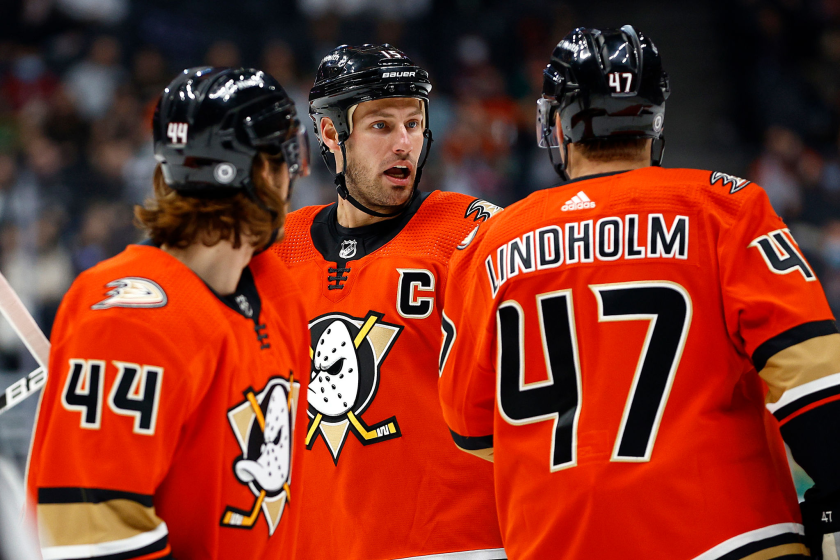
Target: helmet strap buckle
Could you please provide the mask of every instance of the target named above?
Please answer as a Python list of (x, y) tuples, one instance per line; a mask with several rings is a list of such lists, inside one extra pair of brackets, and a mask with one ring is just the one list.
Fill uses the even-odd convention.
[(651, 166), (661, 166), (662, 161), (664, 157), (665, 141), (664, 133), (657, 138), (653, 138), (651, 146)]
[(569, 140), (564, 134), (562, 144), (558, 149), (561, 151), (562, 155), (561, 161), (555, 162), (552, 149), (549, 144), (548, 151), (549, 158), (554, 169), (557, 174), (566, 181), (570, 180), (570, 177), (567, 171), (568, 153), (568, 146)]

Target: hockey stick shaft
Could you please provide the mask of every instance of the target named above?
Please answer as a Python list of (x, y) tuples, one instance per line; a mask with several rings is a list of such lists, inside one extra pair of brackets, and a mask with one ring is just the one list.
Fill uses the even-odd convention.
[(0, 415), (8, 410), (21, 402), (39, 390), (46, 382), (47, 375), (46, 368), (40, 367), (23, 377), (8, 387), (0, 395)]
[(45, 384), (47, 375), (47, 368), (49, 359), (50, 343), (5, 277), (0, 272), (0, 312), (36, 360), (40, 367), (9, 386), (0, 396), (0, 415), (33, 394)]
[(0, 272), (0, 311), (41, 367), (45, 368), (48, 366), (50, 347), (50, 343), (5, 277)]

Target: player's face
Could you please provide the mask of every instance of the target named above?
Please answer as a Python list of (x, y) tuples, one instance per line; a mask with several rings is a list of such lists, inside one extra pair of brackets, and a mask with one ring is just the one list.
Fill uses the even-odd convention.
[[(289, 207), (289, 200), (290, 178), (287, 165), (284, 161), (278, 163), (276, 159), (270, 159), (266, 157), (260, 157), (255, 163), (256, 167), (255, 172), (261, 175), (261, 181), (264, 186), (258, 188), (270, 191), (276, 198), (266, 200), (262, 194), (261, 198), (268, 203), (269, 206), (278, 213), (279, 224), (283, 223)], [(277, 241), (281, 240), (284, 232), (281, 224), (277, 237)]]
[(288, 206), (290, 179), (287, 163), (283, 163), (280, 165), (275, 165), (271, 166), (269, 174), (270, 176), (270, 185), (275, 191), (281, 200), (284, 201), (284, 206)]
[(360, 103), (353, 114), (353, 130), (346, 144), (348, 163), (345, 174), (348, 191), (364, 205), (373, 208), (393, 207), (403, 205), (411, 196), (415, 179), (417, 163), (423, 147), (424, 114), (422, 100), (410, 98), (393, 98)]

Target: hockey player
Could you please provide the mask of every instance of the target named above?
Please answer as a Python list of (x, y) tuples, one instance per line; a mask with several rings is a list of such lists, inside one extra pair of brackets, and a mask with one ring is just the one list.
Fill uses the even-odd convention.
[(486, 202), (455, 193), (419, 193), (417, 186), (431, 141), (428, 125), (428, 95), (431, 88), (427, 73), (391, 45), (338, 46), (322, 60), (310, 96), (310, 109), (325, 161), (335, 173), (339, 196), (337, 204), (299, 209), (287, 218), (285, 243), (274, 248), (303, 288), (311, 337), (311, 370), (303, 472), (302, 517), (296, 557), (300, 559), (380, 560), (402, 558), (504, 558), (493, 499), (491, 465), (454, 449), (440, 411), (437, 392), (442, 300), (449, 258), (456, 246), (499, 208)]
[(539, 143), (561, 149), (552, 156), (558, 170), (572, 179), (567, 184), (535, 193), (487, 224), (479, 238), (453, 258), (446, 296), (444, 359), (440, 390), (444, 416), (458, 446), (493, 457), (499, 515), (506, 550), (512, 559), (747, 559), (798, 558), (808, 556), (798, 504), (785, 457), (784, 443), (817, 484), (805, 500), (806, 532), (830, 533), (836, 530), (840, 466), (840, 336), (818, 280), (760, 186), (720, 172), (661, 168), (665, 102), (670, 90), (657, 50), (650, 39), (626, 25), (619, 30), (575, 29), (558, 44), (545, 71), (543, 95), (538, 104)]
[(299, 464), (305, 425), (305, 406), (297, 406), (308, 382), (307, 332), (299, 294), (283, 266), (268, 252), (255, 256), (275, 240), (282, 226), (293, 179), (308, 173), (305, 133), (289, 97), (272, 77), (255, 69), (194, 68), (183, 72), (163, 92), (154, 115), (154, 151), (159, 164), (154, 175), (154, 197), (135, 211), (151, 242), (135, 246), (81, 274), (64, 298), (53, 332), (49, 379), (43, 393), (30, 460), (28, 486), (36, 506), (44, 558), (176, 558), (180, 559), (285, 558), (291, 553), (296, 520), (288, 514), (286, 503), (299, 497)]

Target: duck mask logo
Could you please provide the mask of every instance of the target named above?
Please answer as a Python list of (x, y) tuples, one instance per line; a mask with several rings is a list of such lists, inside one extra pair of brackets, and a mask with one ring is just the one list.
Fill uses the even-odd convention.
[(286, 504), (290, 499), (292, 431), (300, 384), (294, 381), (294, 376), (291, 371), (289, 380), (276, 377), (270, 379), (263, 390), (257, 393), (249, 387), (244, 393), (245, 400), (228, 411), (228, 419), (243, 454), (235, 460), (233, 470), (238, 481), (248, 486), (256, 498), (251, 510), (245, 511), (228, 506), (222, 515), (221, 526), (249, 529), (255, 525), (261, 510), (265, 516), (270, 536), (274, 533), (281, 519)]
[(308, 413), (310, 420), (305, 441), (307, 449), (311, 449), (319, 434), (323, 437), (336, 465), (350, 429), (364, 446), (400, 437), (401, 433), (396, 417), (392, 417), (369, 426), (362, 420), (362, 415), (372, 402), (378, 390), (380, 367), (400, 333), (403, 327), (382, 322), (382, 314), (370, 311), (363, 319), (339, 313), (332, 313), (315, 318), (309, 325), (312, 344), (310, 355), (312, 359), (308, 398)]

